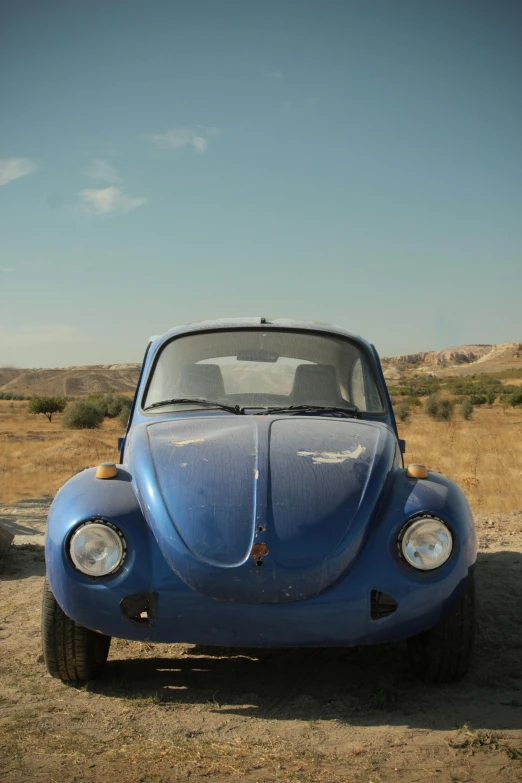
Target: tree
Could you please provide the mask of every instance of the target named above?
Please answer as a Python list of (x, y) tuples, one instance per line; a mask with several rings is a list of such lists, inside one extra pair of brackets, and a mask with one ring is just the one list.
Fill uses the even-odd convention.
[(55, 413), (62, 413), (67, 405), (67, 400), (61, 397), (55, 396), (35, 396), (30, 399), (29, 406), (29, 412), (35, 414), (42, 414), (46, 416), (51, 423), (52, 417)]
[(474, 410), (474, 406), (468, 398), (465, 398), (462, 402), (460, 406), (460, 412), (464, 419), (469, 420), (472, 415)]
[(100, 426), (104, 419), (103, 412), (97, 404), (84, 400), (77, 400), (69, 405), (63, 419), (63, 425), (65, 428), (78, 429), (94, 429)]

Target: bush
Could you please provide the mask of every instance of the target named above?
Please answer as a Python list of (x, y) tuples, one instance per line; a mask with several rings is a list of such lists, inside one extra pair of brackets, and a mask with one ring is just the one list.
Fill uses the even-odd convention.
[(451, 400), (445, 399), (440, 400), (436, 395), (430, 395), (425, 402), (424, 407), (424, 412), (436, 419), (446, 421), (452, 418), (453, 412), (453, 404)]
[(52, 417), (55, 413), (59, 413), (63, 412), (68, 402), (64, 398), (55, 396), (36, 396), (32, 398), (31, 397), (28, 408), (29, 412), (33, 414), (42, 414), (46, 416), (51, 423)]
[(436, 417), (437, 419), (447, 421), (451, 419), (453, 415), (453, 404), (451, 400), (447, 399), (443, 399), (438, 402), (438, 407)]
[(473, 413), (474, 409), (473, 405), (470, 400), (466, 398), (462, 402), (460, 406), (460, 412), (464, 419), (469, 420)]
[(424, 412), (429, 415), (435, 418), (438, 412), (439, 402), (438, 398), (435, 394), (431, 394), (426, 400), (424, 404)]
[(406, 398), (406, 402), (408, 403), (410, 407), (416, 407), (414, 408), (422, 407), (422, 403), (419, 397), (414, 395), (415, 396), (410, 396)]
[(497, 392), (492, 390), (493, 391), (488, 391), (486, 395), (487, 402), (489, 405), (493, 405), (497, 397)]
[(113, 393), (109, 393), (102, 396), (93, 396), (88, 399), (98, 406), (102, 412), (104, 417), (111, 418), (118, 417), (123, 410), (129, 411), (131, 406), (131, 400), (127, 397)]
[(77, 400), (68, 406), (63, 418), (63, 425), (65, 428), (78, 429), (93, 429), (98, 427), (102, 422), (104, 417), (101, 409), (96, 403), (85, 400)]
[(130, 412), (130, 408), (124, 407), (120, 412), (118, 416), (118, 423), (125, 429), (127, 428), (129, 417)]
[(511, 398), (510, 402), (513, 407), (518, 406), (522, 406), (522, 389), (521, 389), (511, 394)]
[(411, 414), (410, 407), (406, 400), (404, 400), (396, 407), (395, 412), (396, 416), (399, 418), (401, 422), (406, 422), (409, 418)]
[(479, 406), (484, 404), (488, 401), (485, 395), (481, 395), (473, 394), (470, 397), (470, 401), (473, 406)]

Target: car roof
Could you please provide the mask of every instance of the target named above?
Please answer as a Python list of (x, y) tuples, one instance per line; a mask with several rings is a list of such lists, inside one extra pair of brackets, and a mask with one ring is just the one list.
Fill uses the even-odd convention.
[(263, 318), (259, 316), (246, 317), (226, 318), (196, 322), (173, 327), (162, 335), (155, 335), (150, 338), (150, 342), (160, 345), (174, 337), (187, 333), (192, 333), (202, 331), (208, 331), (252, 328), (285, 330), (320, 331), (344, 337), (363, 344), (370, 349), (370, 343), (358, 335), (340, 327), (323, 322), (307, 321), (279, 318)]

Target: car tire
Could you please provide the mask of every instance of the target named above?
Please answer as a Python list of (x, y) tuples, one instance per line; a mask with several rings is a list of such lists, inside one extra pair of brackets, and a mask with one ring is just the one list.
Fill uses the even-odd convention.
[(474, 582), (470, 586), (447, 615), (434, 627), (408, 639), (408, 648), (411, 664), (417, 676), (426, 683), (447, 683), (459, 681), (465, 676), (469, 668), (473, 652), (475, 635), (475, 597)]
[(42, 642), (44, 662), (50, 675), (65, 682), (84, 682), (94, 678), (100, 673), (107, 659), (112, 638), (80, 626), (65, 614), (57, 602), (46, 579), (45, 579), (42, 604)]

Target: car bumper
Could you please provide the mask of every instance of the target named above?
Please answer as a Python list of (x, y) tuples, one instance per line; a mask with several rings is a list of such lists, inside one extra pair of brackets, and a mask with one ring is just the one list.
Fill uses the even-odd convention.
[[(49, 573), (51, 588), (64, 612), (80, 625), (114, 637), (146, 641), (188, 643), (207, 645), (253, 647), (342, 646), (369, 644), (407, 638), (435, 625), (467, 587), (474, 569), (461, 558), (444, 568), (444, 574), (420, 574), (399, 566), (370, 578), (363, 559), (336, 585), (318, 596), (306, 600), (283, 603), (245, 603), (233, 601), (218, 601), (194, 592), (170, 571), (158, 553), (158, 561), (152, 565), (153, 580), (137, 579), (135, 574), (128, 574), (110, 584), (84, 578), (66, 567), (61, 574)], [(376, 591), (386, 593), (395, 599), (398, 607), (386, 617), (372, 618), (372, 596)]]

